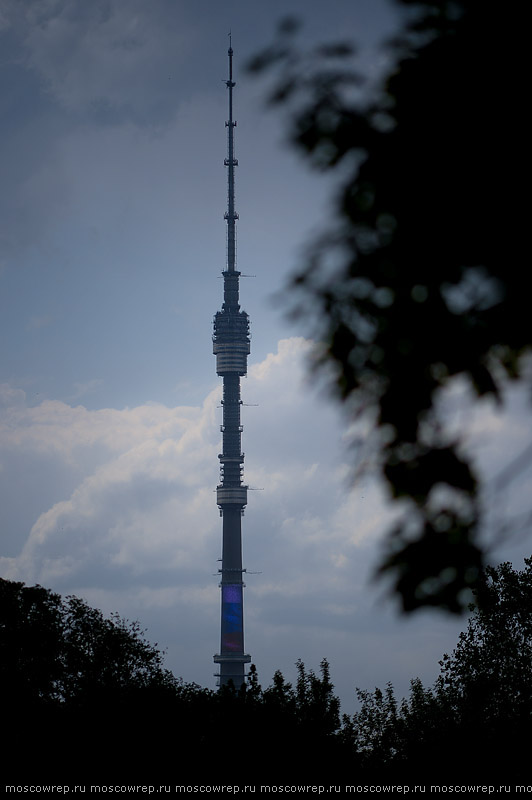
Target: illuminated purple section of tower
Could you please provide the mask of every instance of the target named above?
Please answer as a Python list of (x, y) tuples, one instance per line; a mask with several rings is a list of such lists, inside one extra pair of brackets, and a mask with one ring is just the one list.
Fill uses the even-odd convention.
[(224, 300), (221, 311), (217, 312), (214, 318), (213, 352), (216, 356), (216, 372), (223, 380), (223, 398), (222, 451), (219, 455), (220, 467), (220, 482), (217, 488), (217, 501), (223, 521), (221, 583), (221, 640), (220, 653), (214, 656), (214, 662), (220, 665), (219, 679), (221, 687), (231, 682), (238, 688), (245, 682), (245, 664), (252, 660), (244, 651), (243, 608), (243, 578), (241, 521), (247, 501), (247, 487), (242, 483), (244, 457), (241, 446), (242, 425), (240, 419), (240, 377), (247, 375), (247, 357), (250, 351), (249, 318), (239, 305), (239, 273), (236, 269), (236, 222), (238, 215), (235, 210), (235, 167), (239, 164), (234, 155), (234, 127), (232, 99), (233, 95), (232, 63), (233, 49), (229, 46), (229, 78), (226, 82), (229, 92), (229, 120), (225, 123), (228, 130), (228, 157), (223, 161), (228, 168), (228, 206), (224, 217), (227, 223), (227, 263), (224, 272)]
[(243, 653), (243, 589), (242, 584), (222, 584), (222, 641), (221, 645), (222, 651), (237, 653)]

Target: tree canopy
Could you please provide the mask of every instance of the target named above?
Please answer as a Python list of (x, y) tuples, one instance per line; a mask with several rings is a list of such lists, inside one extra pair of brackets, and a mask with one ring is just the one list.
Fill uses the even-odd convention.
[(289, 109), (290, 139), (312, 168), (337, 174), (337, 195), (329, 227), (307, 247), (307, 257), (293, 280), (293, 311), (311, 318), (314, 336), (323, 344), (322, 361), (334, 368), (336, 390), (354, 415), (372, 423), (375, 465), (395, 498), (409, 509), (391, 532), (380, 572), (390, 575), (406, 611), (431, 604), (457, 612), (465, 608), (483, 567), (483, 549), (478, 540), (482, 516), (479, 481), (471, 459), (443, 420), (437, 399), (454, 378), (463, 378), (477, 397), (490, 395), (500, 400), (503, 381), (520, 377), (531, 342), (527, 294), (522, 290), (522, 262), (518, 254), (509, 179), (518, 165), (519, 152), (511, 134), (509, 111), (500, 99), (505, 79), (512, 81), (498, 52), (501, 18), (496, 7), (479, 0), (399, 0), (408, 10), (401, 33), (387, 46), (388, 67), (378, 86), (367, 89), (350, 60), (354, 48), (348, 43), (326, 44), (306, 53), (297, 48), (294, 21), (284, 21), (274, 44), (254, 59), (249, 69), (274, 75), (270, 101)]
[(172, 685), (174, 680), (170, 672), (162, 668), (163, 654), (146, 640), (137, 622), (128, 622), (115, 614), (108, 618), (79, 598), (72, 596), (65, 598), (40, 586), (27, 587), (23, 583), (0, 580), (0, 685), (11, 705), (39, 701), (50, 703), (56, 701), (90, 705), (100, 696), (143, 688)]
[(527, 558), (524, 570), (516, 571), (508, 561), (495, 568), (487, 566), (478, 589), (480, 603), (468, 623), (466, 631), (461, 634), (457, 645), (451, 656), (445, 655), (441, 663), (441, 686), (453, 707), (460, 710), (462, 725), (470, 727), (473, 720), (478, 723), (482, 720), (484, 734), (492, 737), (494, 742), (501, 738), (501, 726), (508, 728), (507, 733), (518, 728), (532, 719), (532, 558)]
[(357, 690), (360, 708), (353, 716), (341, 715), (327, 660), (323, 658), (318, 674), (297, 661), (297, 678), (293, 686), (277, 671), (270, 686), (263, 690), (253, 664), (246, 690), (223, 686), (219, 693), (180, 681), (162, 668), (162, 653), (146, 641), (138, 626), (116, 618), (108, 619), (76, 597), (63, 599), (46, 589), (0, 580), (0, 665), (4, 772), (15, 769), (20, 777), (20, 753), (25, 755), (24, 779), (57, 774), (57, 764), (68, 765), (70, 780), (86, 780), (155, 778), (177, 782), (198, 774), (198, 752), (201, 756), (201, 777), (219, 780), (229, 765), (235, 770), (234, 751), (238, 750), (238, 780), (269, 783), (273, 780), (320, 778), (339, 783), (345, 775), (360, 782), (385, 784), (400, 777), (408, 782), (464, 776), (526, 777), (532, 724), (532, 557), (520, 572), (507, 563), (483, 571), (476, 591), (484, 595), (482, 603), (471, 606), (471, 617), (453, 652), (442, 657), (440, 674), (433, 687), (425, 688), (418, 678), (412, 680), (410, 696), (398, 702), (391, 683), (383, 690)]
[(410, 696), (398, 703), (391, 684), (384, 690), (358, 691), (361, 708), (351, 720), (344, 720), (344, 736), (349, 737), (362, 769), (369, 771), (409, 774), (415, 764), (419, 775), (426, 774), (433, 778), (460, 774), (473, 776), (528, 777), (528, 745), (532, 731), (532, 558), (525, 560), (525, 568), (518, 572), (509, 562), (484, 570), (476, 590), (483, 595), (482, 602), (471, 607), (472, 615), (453, 652), (440, 660), (440, 674), (433, 688), (425, 688), (419, 679), (412, 680)]
[(163, 652), (147, 641), (137, 622), (128, 622), (115, 614), (108, 618), (76, 596), (64, 598), (48, 589), (0, 579), (0, 698), (2, 705), (2, 755), (8, 768), (19, 770), (19, 753), (26, 754), (25, 779), (54, 773), (59, 758), (79, 779), (148, 777), (175, 781), (198, 773), (198, 752), (201, 756), (203, 776), (216, 777), (234, 763), (234, 747), (238, 744), (240, 777), (267, 778), (281, 751), (288, 753), (283, 773), (308, 774), (310, 758), (313, 773), (326, 770), (345, 753), (335, 736), (340, 724), (338, 699), (334, 695), (327, 660), (321, 662), (319, 676), (299, 661), (297, 685), (293, 687), (277, 672), (271, 687), (263, 690), (252, 665), (248, 689), (237, 691), (231, 685), (216, 692), (179, 680), (163, 667)]
[[(0, 579), (0, 698), (2, 706), (2, 749), (5, 771), (17, 769), (20, 778), (20, 756), (25, 754), (24, 778), (56, 774), (58, 758), (79, 776), (116, 774), (123, 766), (125, 758), (132, 759), (141, 751), (144, 763), (153, 761), (157, 749), (164, 756), (165, 743), (156, 727), (164, 718), (164, 709), (176, 704), (178, 698), (186, 708), (187, 688), (163, 667), (163, 653), (147, 641), (137, 622), (128, 622), (115, 614), (108, 618), (76, 596), (64, 598), (46, 588)], [(151, 740), (146, 740), (147, 730), (151, 730)]]

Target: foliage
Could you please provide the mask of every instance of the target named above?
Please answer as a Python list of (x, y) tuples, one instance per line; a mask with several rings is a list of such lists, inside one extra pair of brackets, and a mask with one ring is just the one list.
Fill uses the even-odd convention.
[(307, 259), (293, 281), (296, 313), (312, 316), (315, 334), (324, 344), (323, 361), (334, 368), (338, 393), (356, 415), (362, 416), (373, 424), (377, 466), (392, 494), (409, 510), (390, 534), (388, 551), (379, 570), (391, 576), (406, 611), (430, 604), (456, 612), (462, 610), (481, 571), (479, 484), (470, 458), (461, 450), (461, 442), (448, 433), (437, 404), (442, 389), (460, 375), (477, 395), (499, 398), (501, 379), (518, 377), (531, 342), (527, 296), (521, 287), (521, 262), (513, 252), (507, 231), (514, 230), (504, 173), (514, 169), (505, 113), (497, 109), (494, 87), (502, 85), (503, 60), (496, 55), (501, 19), (495, 7), (480, 0), (399, 0), (410, 8), (400, 35), (388, 46), (389, 68), (377, 89), (359, 88), (362, 78), (350, 65), (351, 45), (322, 46), (305, 55), (294, 44), (295, 22), (285, 21), (274, 45), (256, 57), (249, 67), (256, 72), (267, 70), (276, 75), (270, 102), (289, 106), (292, 142), (316, 170), (335, 171), (338, 187), (333, 223), (308, 249)]
[(319, 676), (298, 661), (298, 680), (295, 689), (277, 671), (272, 686), (262, 690), (255, 667), (251, 667), (247, 690), (236, 691), (231, 685), (215, 692), (182, 682), (163, 668), (163, 654), (146, 640), (137, 622), (127, 622), (116, 615), (107, 618), (77, 597), (62, 597), (44, 588), (0, 579), (0, 684), (5, 740), (2, 750), (6, 764), (18, 764), (17, 753), (26, 752), (29, 763), (27, 775), (53, 774), (61, 740), (61, 759), (81, 776), (94, 778), (168, 776), (175, 780), (175, 759), (178, 752), (180, 777), (196, 767), (198, 751), (202, 753), (205, 774), (214, 777), (227, 768), (229, 747), (232, 759), (236, 742), (242, 762), (240, 777), (258, 778), (257, 752), (267, 766), (279, 762), (279, 752), (288, 754), (284, 774), (317, 774), (346, 754), (337, 737), (340, 724), (338, 699), (334, 694), (327, 660), (321, 662)]
[(433, 688), (425, 688), (418, 678), (411, 682), (410, 696), (397, 704), (392, 685), (388, 685), (385, 694), (378, 688), (373, 693), (358, 690), (361, 708), (352, 719), (344, 719), (344, 736), (348, 737), (361, 768), (371, 772), (387, 770), (389, 774), (408, 774), (415, 764), (419, 776), (422, 770), (435, 779), (439, 775), (463, 774), (478, 775), (525, 775), (532, 722), (532, 559), (525, 559), (525, 570), (515, 571), (509, 563), (485, 569), (477, 591), (484, 594), (483, 603), (471, 607), (472, 615), (452, 654), (442, 657), (440, 674)]
[(239, 745), (241, 769), (246, 775), (249, 764), (249, 778), (256, 780), (259, 775), (256, 754), (261, 753), (261, 763), (269, 768), (264, 772), (264, 780), (271, 780), (273, 765), (280, 770), (279, 775), (303, 778), (329, 775), (333, 764), (340, 766), (349, 760), (350, 752), (340, 737), (339, 699), (335, 696), (327, 659), (322, 659), (319, 674), (307, 669), (302, 661), (297, 662), (297, 680), (295, 686), (287, 682), (280, 671), (275, 672), (272, 685), (262, 690), (255, 667), (251, 666), (248, 687), (244, 692), (238, 692), (232, 687), (223, 687), (217, 696), (219, 719), (231, 719), (232, 729), (248, 732)]
[(27, 587), (22, 583), (0, 579), (0, 697), (3, 715), (3, 753), (6, 770), (20, 764), (19, 753), (23, 752), (27, 760), (25, 777), (52, 774), (59, 757), (82, 775), (115, 775), (123, 763), (120, 758), (140, 756), (139, 766), (153, 763), (158, 753), (165, 754), (166, 746), (160, 727), (168, 712), (178, 706), (185, 714), (191, 690), (162, 667), (163, 654), (147, 641), (137, 622), (130, 623), (115, 615), (108, 619), (77, 597), (64, 598), (40, 586)]
[(162, 666), (163, 654), (147, 642), (137, 622), (128, 622), (115, 615), (108, 619), (77, 597), (63, 598), (41, 586), (27, 587), (22, 583), (0, 580), (0, 683), (11, 699), (30, 701), (93, 703), (97, 697), (136, 689), (171, 685), (174, 679)]
[(441, 683), (444, 693), (460, 718), (462, 726), (471, 725), (472, 721), (482, 720), (484, 733), (495, 741), (501, 736), (501, 726), (514, 731), (532, 720), (532, 558), (525, 559), (525, 570), (515, 571), (510, 563), (503, 563), (496, 568), (487, 567), (478, 591), (482, 595), (480, 607), (475, 610), (452, 655), (445, 655), (441, 663)]
[(0, 579), (0, 690), (4, 695), (4, 700), (10, 698), (23, 699), (26, 703), (42, 699), (53, 700), (59, 696), (58, 685), (61, 680), (63, 669), (61, 656), (63, 631), (61, 597), (39, 586), (30, 587)]
[(137, 621), (127, 622), (114, 613), (106, 620), (99, 610), (91, 608), (83, 601), (76, 597), (68, 597), (64, 604), (64, 656), (65, 675), (60, 694), (67, 700), (102, 690), (132, 690), (155, 685), (165, 685), (172, 682), (171, 674), (162, 667), (163, 655), (157, 648), (146, 641)]
[(320, 665), (321, 678), (311, 670), (307, 672), (301, 659), (297, 663), (298, 678), (296, 689), (296, 709), (302, 725), (313, 730), (319, 730), (322, 735), (328, 736), (334, 733), (339, 725), (339, 699), (333, 695), (334, 687), (330, 679), (330, 671), (328, 661), (324, 658)]
[(368, 768), (376, 767), (384, 768), (394, 763), (394, 759), (398, 751), (397, 742), (397, 722), (398, 718), (397, 705), (392, 685), (388, 684), (384, 693), (377, 687), (373, 693), (357, 689), (358, 700), (361, 704), (361, 710), (354, 715), (351, 731), (354, 746), (360, 758), (362, 766)]

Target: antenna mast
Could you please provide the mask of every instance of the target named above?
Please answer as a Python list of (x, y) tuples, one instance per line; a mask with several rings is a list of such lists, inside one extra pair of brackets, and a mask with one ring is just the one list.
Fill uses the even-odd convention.
[(224, 160), (224, 164), (228, 167), (228, 209), (225, 215), (227, 222), (227, 270), (234, 273), (236, 266), (236, 222), (238, 215), (235, 211), (235, 191), (234, 168), (238, 165), (238, 161), (234, 157), (234, 130), (236, 123), (233, 119), (233, 90), (234, 86), (232, 65), (233, 51), (231, 44), (231, 34), (229, 34), (230, 42), (230, 46), (228, 51), (229, 63), (229, 78), (226, 82), (229, 92), (229, 120), (225, 123), (228, 130), (228, 157)]

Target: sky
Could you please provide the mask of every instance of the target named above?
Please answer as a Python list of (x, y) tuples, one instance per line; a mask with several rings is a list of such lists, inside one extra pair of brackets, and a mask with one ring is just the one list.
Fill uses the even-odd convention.
[[(242, 381), (246, 481), (252, 489), (243, 522), (246, 644), (265, 686), (278, 668), (293, 681), (297, 658), (316, 671), (327, 657), (344, 712), (355, 710), (355, 686), (370, 690), (391, 680), (401, 697), (414, 677), (433, 683), (442, 653), (451, 651), (465, 622), (429, 611), (404, 619), (381, 585), (372, 580), (386, 529), (395, 513), (382, 487), (371, 474), (352, 479), (364, 431), (355, 432), (307, 366), (313, 345), (303, 324), (288, 320), (280, 296), (308, 238), (329, 219), (334, 181), (311, 173), (287, 145), (283, 114), (264, 108), (265, 85), (245, 72), (247, 59), (272, 41), (278, 20), (290, 13), (302, 19), (301, 41), (306, 44), (349, 37), (358, 43), (362, 68), (373, 81), (387, 63), (379, 44), (397, 30), (399, 10), (387, 0), (331, 0), (327, 3), (187, 0), (0, 0), (0, 326), (0, 442), (1, 576), (79, 596), (108, 613), (139, 620), (148, 638), (167, 652), (166, 665), (185, 680), (215, 688), (213, 654), (219, 650), (220, 606), (217, 572), (222, 528), (216, 504), (220, 445), (221, 389), (212, 352), (212, 316), (221, 306), (225, 257), (227, 50), (230, 28), (234, 52), (239, 269), (251, 278), (241, 279), (241, 301), (252, 322), (252, 345), (248, 377)], [(486, 538), (511, 516), (529, 512), (530, 465), (505, 482), (505, 470), (531, 440), (528, 400), (522, 390), (511, 388), (501, 409), (488, 400), (475, 406), (459, 382), (442, 399), (449, 426), (465, 436), (486, 483)], [(531, 549), (525, 537), (513, 536), (492, 552), (493, 560), (511, 559), (518, 568)]]

